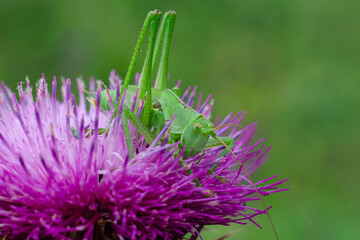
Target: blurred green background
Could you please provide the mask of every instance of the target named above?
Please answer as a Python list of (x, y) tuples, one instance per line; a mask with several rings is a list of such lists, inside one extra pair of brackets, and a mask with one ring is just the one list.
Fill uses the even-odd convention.
[[(359, 151), (360, 58), (359, 1), (289, 0), (157, 1), (51, 1), (47, 0), (17, 1), (0, 0), (0, 79), (12, 88), (27, 75), (34, 82), (44, 73), (48, 80), (54, 75), (74, 78), (81, 75), (86, 79), (92, 76), (107, 81), (110, 69), (115, 69), (124, 77), (141, 26), (147, 12), (156, 8), (163, 11), (176, 10), (178, 14), (171, 50), (170, 65), (170, 80), (174, 85), (178, 79), (183, 79), (183, 86), (197, 85), (204, 94), (212, 93), (216, 100), (214, 113), (222, 116), (242, 109), (248, 112), (245, 123), (259, 122), (256, 138), (267, 137), (266, 145), (273, 145), (269, 159), (253, 177), (259, 180), (279, 173), (281, 179), (289, 177), (290, 181), (283, 186), (292, 189), (266, 198), (267, 205), (274, 205), (271, 214), (281, 239), (355, 239), (360, 236)], [(215, 227), (203, 232), (204, 239), (215, 239), (235, 229), (241, 230), (228, 239), (273, 239), (273, 234), (265, 216), (256, 218), (264, 230), (259, 229), (252, 224), (245, 226)]]

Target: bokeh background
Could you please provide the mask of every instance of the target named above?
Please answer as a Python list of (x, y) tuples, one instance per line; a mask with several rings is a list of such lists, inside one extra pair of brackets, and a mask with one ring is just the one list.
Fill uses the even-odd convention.
[[(171, 81), (174, 85), (178, 79), (183, 79), (183, 86), (197, 85), (204, 94), (212, 93), (216, 100), (214, 112), (220, 116), (243, 109), (248, 112), (244, 124), (258, 122), (257, 140), (266, 136), (268, 146), (273, 145), (269, 159), (253, 177), (258, 180), (277, 174), (282, 178), (291, 178), (284, 186), (292, 189), (266, 198), (267, 205), (272, 205), (271, 216), (282, 239), (355, 239), (360, 235), (359, 150), (360, 58), (359, 1), (297, 0), (283, 0), (163, 1), (156, 0), (148, 1), (55, 1), (43, 0), (21, 1), (0, 0), (0, 79), (13, 88), (27, 76), (34, 82), (40, 78), (43, 71), (49, 80), (54, 75), (75, 78), (81, 75), (85, 80), (92, 76), (107, 81), (111, 69), (115, 69), (124, 77), (143, 20), (148, 11), (156, 8), (163, 11), (176, 10), (178, 14), (171, 50), (170, 67)], [(214, 227), (203, 232), (204, 239), (215, 239), (236, 229), (240, 230), (228, 239), (274, 239), (267, 217), (257, 217), (258, 222), (264, 227), (262, 231), (252, 224), (246, 226)]]

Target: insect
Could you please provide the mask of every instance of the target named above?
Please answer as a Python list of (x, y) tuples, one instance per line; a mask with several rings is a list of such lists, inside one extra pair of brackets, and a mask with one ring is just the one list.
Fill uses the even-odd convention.
[[(150, 11), (141, 30), (123, 85), (119, 88), (120, 96), (126, 91), (125, 99), (130, 100), (132, 95), (138, 93), (138, 99), (145, 99), (144, 105), (139, 119), (136, 115), (138, 108), (137, 103), (134, 112), (131, 109), (131, 100), (124, 105), (121, 112), (122, 122), (126, 138), (127, 145), (130, 153), (130, 158), (133, 157), (132, 142), (128, 131), (127, 120), (130, 120), (133, 124), (145, 138), (146, 142), (150, 145), (154, 140), (156, 135), (174, 115), (176, 115), (169, 128), (170, 142), (179, 142), (180, 149), (186, 148), (183, 152), (183, 158), (186, 158), (197, 155), (208, 148), (223, 145), (236, 159), (236, 155), (232, 152), (231, 148), (234, 142), (232, 138), (218, 137), (215, 132), (214, 124), (203, 115), (194, 110), (182, 101), (178, 96), (178, 89), (169, 89), (167, 77), (168, 75), (168, 63), (170, 44), (176, 16), (175, 11), (170, 11), (165, 13), (159, 29), (159, 24), (161, 16), (160, 10)], [(138, 86), (129, 84), (143, 42), (146, 34), (150, 27), (150, 33), (145, 60), (142, 71), (141, 77)], [(110, 128), (112, 120), (117, 116), (120, 104), (120, 99), (117, 99), (114, 91), (106, 92), (102, 91), (100, 104), (101, 110), (110, 110), (110, 103), (115, 106), (114, 112), (108, 128)], [(262, 196), (243, 164), (239, 161), (240, 166), (247, 176), (250, 181), (252, 186), (256, 191), (265, 210), (267, 209), (265, 204), (261, 197)], [(152, 88), (152, 81), (154, 73), (160, 53), (160, 49), (162, 49), (160, 62), (154, 88)], [(279, 239), (269, 214), (267, 215), (271, 224), (276, 238)], [(214, 170), (217, 166), (214, 165), (209, 172)], [(110, 102), (108, 100), (110, 94)]]
[[(166, 13), (161, 24), (158, 39), (156, 36), (156, 30), (159, 20), (160, 13), (154, 10), (151, 26), (149, 44), (145, 62), (141, 76), (139, 86), (133, 85), (127, 85), (127, 76), (124, 84), (120, 89), (121, 93), (127, 88), (126, 96), (127, 100), (131, 100), (131, 95), (135, 95), (137, 90), (140, 99), (146, 98), (144, 107), (140, 118), (141, 122), (128, 111), (131, 106), (131, 101), (127, 101), (125, 108), (127, 118), (136, 126), (143, 135), (147, 136), (148, 145), (152, 143), (151, 141), (174, 115), (177, 115), (170, 126), (170, 142), (180, 142), (180, 148), (186, 148), (183, 154), (184, 158), (197, 155), (206, 148), (224, 145), (233, 145), (234, 140), (228, 137), (224, 138), (219, 138), (215, 133), (214, 124), (205, 117), (184, 103), (178, 96), (178, 89), (168, 89), (168, 83), (167, 79), (168, 71), (168, 61), (170, 42), (176, 16), (176, 13), (172, 11)], [(110, 110), (110, 105), (116, 105), (116, 94), (115, 90), (109, 91), (103, 90), (101, 94), (100, 108), (103, 110)], [(158, 73), (155, 84), (155, 88), (151, 88), (151, 81), (161, 42), (163, 42), (162, 54)], [(151, 135), (148, 130), (146, 133), (143, 129), (150, 129), (154, 126), (154, 130)], [(114, 116), (117, 112), (118, 105), (116, 106)], [(112, 104), (107, 100), (111, 98)], [(148, 25), (145, 21), (144, 27)], [(156, 38), (157, 44), (154, 44)]]

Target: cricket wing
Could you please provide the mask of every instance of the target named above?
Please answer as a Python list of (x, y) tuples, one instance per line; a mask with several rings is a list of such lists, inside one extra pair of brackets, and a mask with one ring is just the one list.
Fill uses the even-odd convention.
[(173, 133), (182, 133), (187, 125), (195, 119), (201, 115), (193, 109), (187, 105), (173, 92), (169, 89), (167, 89), (162, 92), (160, 100), (162, 110), (164, 114), (165, 121), (169, 121), (175, 114), (177, 115), (170, 126), (170, 131)]

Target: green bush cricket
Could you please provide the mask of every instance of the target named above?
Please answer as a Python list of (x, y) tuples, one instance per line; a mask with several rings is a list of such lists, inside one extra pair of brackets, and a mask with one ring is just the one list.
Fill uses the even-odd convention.
[[(144, 137), (147, 143), (152, 144), (159, 130), (163, 128), (168, 121), (173, 118), (173, 120), (169, 128), (171, 142), (180, 142), (179, 149), (185, 148), (182, 158), (186, 158), (197, 155), (207, 148), (223, 145), (236, 159), (236, 156), (230, 148), (234, 140), (231, 138), (221, 138), (216, 135), (214, 125), (211, 121), (184, 103), (176, 94), (177, 89), (172, 90), (168, 89), (168, 83), (167, 79), (168, 71), (168, 60), (171, 38), (176, 17), (176, 13), (172, 11), (167, 12), (162, 20), (159, 33), (157, 33), (161, 14), (159, 10), (149, 12), (143, 25), (123, 84), (120, 88), (120, 94), (130, 101), (130, 93), (135, 94), (138, 90), (138, 100), (146, 99), (139, 119), (136, 115), (138, 108), (137, 104), (134, 112), (132, 112), (128, 104), (124, 104), (121, 113), (122, 123), (126, 138), (127, 144), (131, 159), (133, 156), (132, 143), (127, 124), (129, 119)], [(140, 50), (146, 34), (150, 27), (150, 36), (145, 61), (143, 67), (139, 85), (129, 85)], [(111, 102), (116, 103), (115, 109), (107, 130), (109, 129), (113, 119), (118, 115), (120, 104), (120, 99), (116, 99), (115, 91), (105, 92), (105, 89), (101, 95), (101, 106), (102, 110), (110, 110), (109, 97)], [(267, 209), (262, 196), (251, 177), (239, 159), (239, 164), (249, 180), (252, 186), (256, 191), (264, 208), (264, 212)], [(155, 88), (151, 88), (153, 75), (159, 56), (161, 44), (162, 46), (162, 53), (157, 76), (155, 82)], [(276, 230), (268, 212), (267, 215), (275, 235), (276, 239), (279, 239)], [(155, 132), (151, 131), (151, 127), (156, 128)], [(212, 173), (217, 166), (211, 167)], [(202, 186), (198, 182), (197, 186)]]

